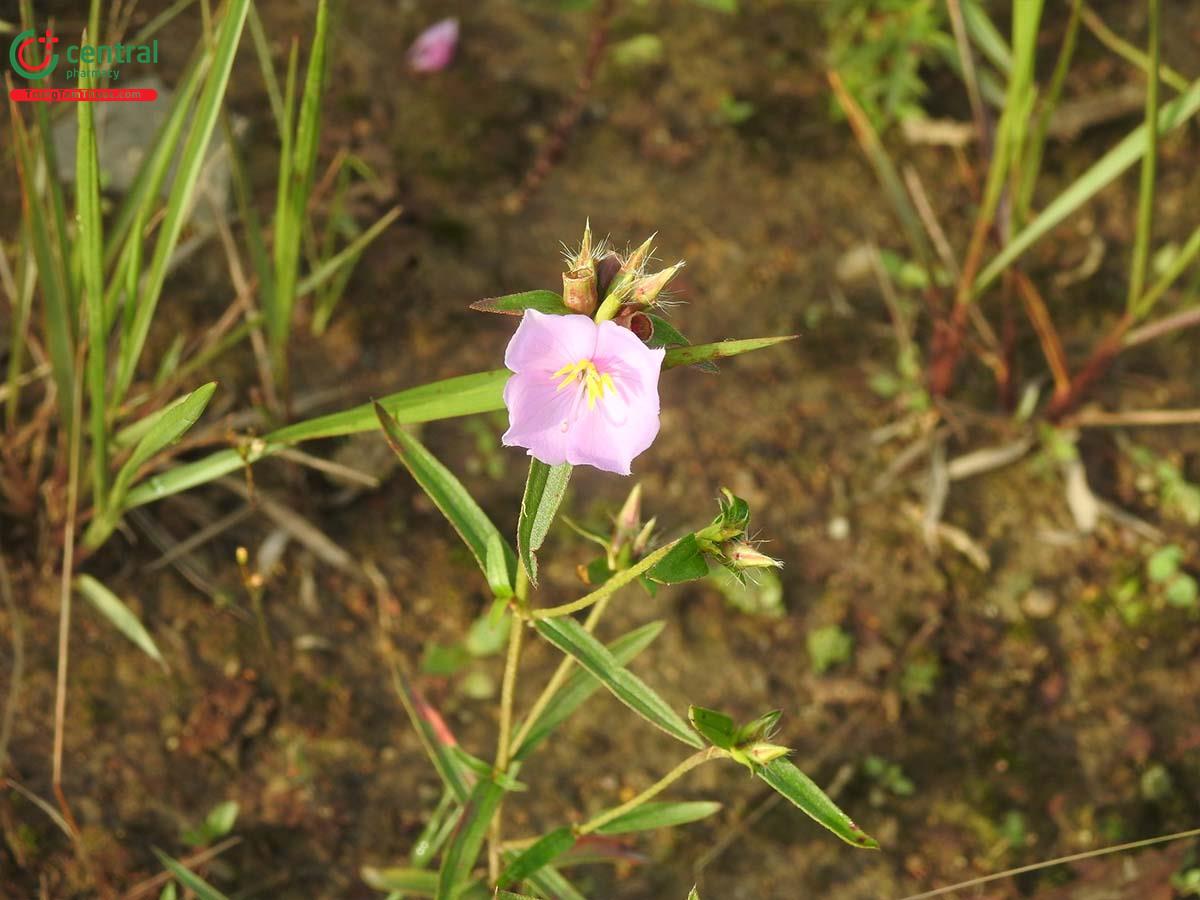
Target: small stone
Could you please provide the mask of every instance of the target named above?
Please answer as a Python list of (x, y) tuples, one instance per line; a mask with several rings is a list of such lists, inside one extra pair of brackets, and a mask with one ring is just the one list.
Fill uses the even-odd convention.
[(1021, 599), (1020, 606), (1025, 615), (1033, 619), (1045, 619), (1051, 617), (1057, 610), (1057, 600), (1052, 593), (1044, 589), (1035, 587), (1029, 590)]

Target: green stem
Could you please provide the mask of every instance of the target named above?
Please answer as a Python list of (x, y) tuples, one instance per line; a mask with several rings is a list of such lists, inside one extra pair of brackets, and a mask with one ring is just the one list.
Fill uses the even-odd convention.
[(598, 815), (577, 828), (576, 833), (581, 836), (592, 833), (618, 817), (634, 809), (653, 798), (688, 772), (702, 764), (713, 759), (727, 757), (727, 752), (717, 747), (708, 747), (687, 758), (657, 782), (627, 802)]
[(530, 613), (531, 619), (545, 619), (565, 616), (589, 607), (610, 596), (622, 587), (631, 582), (661, 561), (679, 541), (673, 541), (649, 554), (632, 567), (614, 575), (596, 590), (578, 600), (558, 606), (535, 610)]
[(1137, 228), (1132, 258), (1127, 306), (1128, 313), (1134, 313), (1144, 289), (1149, 253), (1149, 244), (1153, 220), (1158, 132), (1157, 128), (1159, 89), (1159, 16), (1160, 0), (1148, 0), (1149, 16), (1149, 60), (1147, 92), (1145, 109), (1146, 123), (1146, 151), (1142, 160)]

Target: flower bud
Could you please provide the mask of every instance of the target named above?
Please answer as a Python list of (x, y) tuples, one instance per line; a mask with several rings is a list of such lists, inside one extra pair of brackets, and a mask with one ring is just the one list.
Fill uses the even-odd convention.
[(735, 569), (770, 568), (779, 568), (783, 565), (781, 561), (770, 557), (762, 553), (750, 542), (743, 540), (725, 542), (720, 548), (728, 563)]
[(775, 760), (790, 754), (793, 751), (789, 748), (764, 741), (760, 741), (739, 749), (751, 760), (758, 765), (766, 765)]
[(575, 313), (592, 316), (598, 306), (597, 277), (594, 268), (589, 266), (575, 269), (563, 274), (563, 300), (565, 305)]
[(632, 302), (647, 306), (651, 305), (684, 264), (682, 261), (672, 266), (653, 274), (644, 276), (634, 283), (630, 298)]

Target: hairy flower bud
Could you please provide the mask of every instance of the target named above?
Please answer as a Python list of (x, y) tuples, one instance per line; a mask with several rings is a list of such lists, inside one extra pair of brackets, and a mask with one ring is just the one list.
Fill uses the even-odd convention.
[(770, 557), (762, 553), (750, 542), (743, 540), (729, 541), (721, 546), (721, 550), (725, 558), (731, 566), (737, 569), (768, 568), (779, 568), (783, 565), (781, 561)]
[(764, 741), (760, 741), (739, 749), (756, 764), (766, 765), (773, 761), (791, 753), (791, 749), (783, 746), (774, 744)]

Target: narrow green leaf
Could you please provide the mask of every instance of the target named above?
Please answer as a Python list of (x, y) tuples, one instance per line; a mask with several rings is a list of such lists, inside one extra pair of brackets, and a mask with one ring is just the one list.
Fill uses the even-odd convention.
[(610, 835), (678, 826), (700, 820), (716, 813), (721, 809), (722, 804), (714, 801), (698, 801), (666, 802), (650, 801), (611, 821), (598, 829), (597, 834)]
[(205, 819), (205, 827), (209, 834), (214, 838), (224, 837), (234, 828), (239, 812), (239, 804), (235, 801), (224, 801), (213, 808)]
[(186, 888), (192, 891), (199, 900), (229, 900), (226, 895), (214, 888), (181, 863), (165, 854), (156, 848), (152, 848), (156, 856), (164, 867)]
[[(489, 543), (499, 538), (499, 532), (458, 479), (430, 453), (417, 439), (403, 430), (381, 405), (376, 404), (375, 409), (377, 417), (390, 445), (410, 473), (450, 523), (471, 551), (486, 577), (488, 573), (487, 555)], [(515, 578), (515, 555), (509, 546), (502, 544), (504, 567), (509, 574), (510, 586)]]
[[(979, 296), (1009, 266), (1050, 231), (1142, 158), (1147, 146), (1147, 125), (1143, 124), (1133, 131), (1081, 175), (1049, 204), (1001, 250), (979, 274), (974, 284), (974, 295)], [(1192, 83), (1188, 90), (1160, 109), (1157, 122), (1159, 136), (1164, 135), (1190, 119), (1200, 108), (1200, 78)]]
[(699, 749), (704, 745), (676, 712), (655, 692), (639, 678), (622, 666), (609, 650), (572, 618), (564, 617), (536, 620), (535, 625), (539, 633), (598, 679), (619, 700), (652, 724), (679, 740)]
[(137, 617), (116, 595), (100, 582), (90, 575), (83, 574), (76, 577), (74, 583), (77, 590), (113, 625), (127, 638), (166, 670), (167, 666), (151, 636)]
[[(78, 103), (78, 131), (76, 153), (76, 211), (78, 227), (78, 247), (88, 332), (87, 345), (86, 376), (89, 406), (91, 473), (98, 514), (102, 514), (105, 506), (108, 481), (106, 379), (107, 332), (104, 291), (102, 218), (100, 196), (100, 180), (93, 103)], [(91, 80), (80, 77), (80, 88), (93, 87)]]
[[(321, 112), (327, 69), (328, 11), (326, 0), (318, 0), (316, 22), (298, 115), (294, 145), (290, 147), (285, 133), (279, 189), (282, 193), (275, 221), (275, 264), (274, 301), (269, 305), (266, 318), (277, 377), (285, 375), (286, 345), (289, 336), (299, 270), (300, 248), (315, 171)], [(289, 82), (294, 77), (289, 70)]]
[[(564, 721), (601, 687), (600, 681), (587, 671), (576, 668), (543, 709), (522, 744), (513, 754), (513, 759), (519, 761), (525, 758)], [(657, 638), (666, 624), (661, 621), (655, 621), (633, 630), (610, 643), (607, 648), (619, 665), (624, 666)]]
[(432, 897), (436, 893), (438, 877), (436, 872), (412, 868), (396, 867), (379, 868), (364, 866), (359, 872), (364, 883), (372, 889), (382, 891), (396, 891), (414, 894), (425, 897)]
[(707, 361), (735, 356), (748, 352), (772, 346), (795, 339), (797, 335), (775, 337), (729, 340), (706, 344), (671, 348), (667, 350), (662, 366), (663, 370), (686, 365), (692, 365)]
[(689, 534), (676, 543), (665, 557), (646, 574), (648, 578), (663, 584), (677, 584), (706, 577), (709, 573), (708, 564), (694, 534)]
[(528, 877), (529, 882), (545, 900), (588, 900), (565, 876), (555, 868), (548, 866)]
[(689, 718), (695, 728), (711, 743), (718, 748), (729, 750), (734, 746), (736, 731), (735, 724), (731, 717), (721, 712), (693, 705), (689, 709)]
[[(37, 267), (37, 276), (43, 300), (43, 322), (52, 375), (56, 388), (59, 417), (69, 443), (76, 426), (73, 400), (75, 388), (75, 341), (69, 281), (70, 275), (69, 266), (56, 242), (44, 210), (45, 202), (38, 190), (37, 170), (45, 164), (35, 158), (31, 135), (15, 102), (10, 100), (10, 120), (13, 126), (13, 141), (21, 190), (22, 218), (33, 249)], [(52, 174), (50, 180), (57, 185), (57, 179)]]
[(392, 666), (393, 682), (409, 717), (430, 759), (443, 782), (459, 802), (465, 802), (470, 792), (474, 778), (455, 751), (457, 742), (446, 726), (440, 715), (413, 687), (397, 666)]
[(212, 66), (192, 119), (192, 123), (178, 163), (165, 214), (143, 289), (139, 296), (128, 342), (122, 345), (112, 403), (119, 402), (125, 395), (133, 379), (167, 275), (168, 267), (192, 204), (207, 150), (224, 98), (230, 74), (246, 18), (249, 0), (229, 0), (216, 40)]
[(548, 833), (522, 852), (505, 867), (498, 880), (498, 886), (502, 888), (522, 882), (574, 846), (576, 839), (572, 827), (564, 826)]
[[(126, 499), (126, 509), (139, 506), (211, 481), (302, 441), (350, 434), (377, 429), (380, 425), (372, 403), (365, 403), (350, 409), (286, 426), (243, 448), (220, 451), (197, 461), (180, 465), (140, 483)], [(511, 373), (505, 369), (452, 378), (398, 392), (378, 401), (396, 421), (403, 424), (430, 421), (503, 409), (503, 387)]]
[(498, 532), (488, 536), (485, 557), (485, 574), (490, 588), (497, 601), (506, 601), (514, 595), (514, 586), (512, 582), (513, 573), (509, 568), (505, 542)]
[(177, 900), (177, 893), (175, 881), (169, 881), (165, 886), (159, 896), (159, 900)]
[(564, 304), (560, 295), (551, 291), (535, 290), (479, 300), (469, 305), (472, 310), (517, 316), (521, 316), (527, 308), (547, 314), (564, 315), (572, 314), (572, 310)]
[(425, 869), (441, 850), (452, 833), (461, 813), (461, 808), (452, 790), (446, 787), (438, 805), (430, 816), (417, 840), (414, 844), (409, 857), (412, 868)]
[[(154, 423), (139, 440), (114, 481), (107, 509), (107, 525), (112, 526), (123, 510), (127, 493), (140, 468), (148, 462), (158, 453), (181, 438), (198, 420), (207, 406), (216, 388), (216, 382), (210, 382), (187, 395), (182, 401), (169, 407)], [(91, 541), (96, 535), (89, 528), (89, 545), (96, 546)], [(98, 518), (93, 524), (102, 522)]]
[(687, 900), (700, 900), (700, 899), (696, 885), (695, 884), (688, 894)]
[[(336, 254), (325, 261), (299, 282), (295, 289), (296, 296), (304, 296), (321, 287), (346, 267), (356, 262), (364, 251), (403, 211), (399, 206), (389, 211)], [(328, 320), (328, 312), (323, 317)]]
[(464, 805), (458, 828), (445, 854), (439, 875), (435, 897), (439, 900), (455, 900), (460, 886), (467, 881), (478, 857), (490, 824), (504, 794), (504, 789), (491, 778), (483, 778), (478, 781)]
[(764, 766), (755, 767), (757, 776), (816, 821), (853, 846), (866, 849), (879, 849), (878, 843), (858, 827), (813, 781), (786, 758), (779, 758)]
[(536, 459), (531, 459), (518, 525), (517, 540), (521, 561), (532, 585), (537, 586), (537, 569), (536, 552), (542, 545), (564, 496), (572, 469), (570, 463), (551, 466)]

